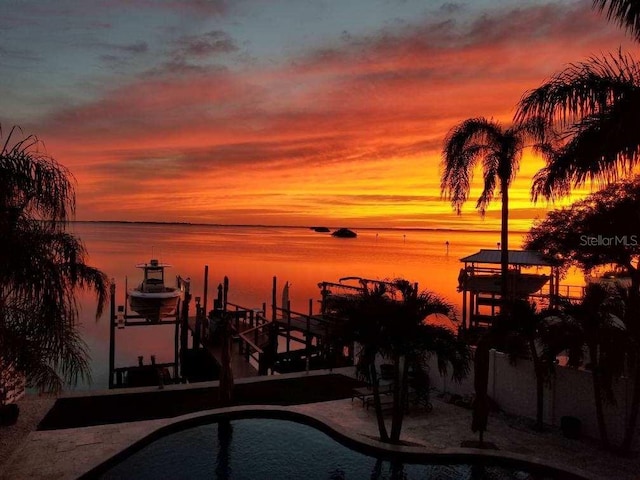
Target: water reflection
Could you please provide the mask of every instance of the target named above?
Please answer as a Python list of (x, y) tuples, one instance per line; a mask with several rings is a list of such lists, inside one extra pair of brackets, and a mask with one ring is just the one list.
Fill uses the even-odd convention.
[[(461, 299), (456, 290), (460, 258), (483, 248), (495, 248), (500, 232), (461, 232), (394, 230), (359, 230), (357, 239), (340, 239), (305, 228), (261, 227), (228, 227), (144, 224), (80, 223), (73, 224), (72, 229), (85, 243), (90, 255), (89, 262), (107, 273), (117, 284), (118, 305), (124, 303), (126, 277), (130, 288), (138, 282), (140, 273), (135, 264), (149, 260), (152, 256), (174, 266), (167, 273), (191, 278), (193, 296), (202, 295), (204, 280), (204, 264), (209, 265), (209, 309), (218, 284), (226, 274), (230, 280), (229, 301), (252, 308), (270, 304), (272, 277), (277, 276), (280, 288), (289, 281), (291, 309), (307, 313), (310, 298), (314, 300), (314, 308), (318, 309), (319, 292), (318, 281), (334, 281), (345, 276), (359, 276), (369, 278), (390, 278), (403, 277), (443, 296), (460, 309)], [(117, 366), (136, 364), (137, 355), (144, 355), (146, 362), (154, 354), (160, 363), (173, 361), (173, 330), (169, 325), (143, 328), (129, 328), (117, 331)], [(81, 299), (84, 337), (90, 349), (94, 374), (94, 388), (106, 388), (109, 331), (107, 320), (94, 322), (95, 299), (84, 295)], [(510, 241), (515, 249), (522, 243), (522, 234), (513, 234)]]

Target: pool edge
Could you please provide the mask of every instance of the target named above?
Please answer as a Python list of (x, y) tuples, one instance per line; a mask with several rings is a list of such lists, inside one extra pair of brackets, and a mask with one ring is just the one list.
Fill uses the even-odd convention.
[(564, 475), (560, 478), (591, 480), (603, 480), (603, 478), (573, 467), (549, 461), (533, 456), (501, 451), (466, 448), (446, 448), (433, 452), (424, 447), (387, 444), (352, 432), (320, 415), (297, 412), (286, 406), (268, 406), (255, 405), (222, 408), (193, 413), (173, 418), (170, 423), (158, 427), (116, 454), (98, 464), (77, 478), (83, 480), (98, 478), (103, 474), (126, 458), (162, 437), (189, 428), (226, 419), (231, 420), (258, 418), (286, 420), (302, 423), (321, 431), (345, 446), (366, 455), (381, 457), (387, 460), (399, 460), (412, 463), (423, 463), (428, 462), (440, 464), (463, 463), (471, 458), (476, 462), (509, 467), (526, 466), (531, 472), (548, 473), (560, 473)]

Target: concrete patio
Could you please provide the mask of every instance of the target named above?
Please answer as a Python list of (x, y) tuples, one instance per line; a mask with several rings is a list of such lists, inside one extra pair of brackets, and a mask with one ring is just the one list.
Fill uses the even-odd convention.
[[(22, 402), (20, 419), (15, 426), (0, 428), (0, 480), (74, 479), (160, 427), (174, 422), (178, 419), (198, 415), (192, 414), (181, 417), (58, 430), (35, 431), (37, 424), (54, 402), (51, 398), (31, 397)], [(600, 450), (597, 443), (588, 439), (574, 440), (565, 439), (556, 428), (540, 433), (530, 429), (531, 420), (496, 413), (491, 415), (485, 440), (496, 444), (500, 452), (525, 456), (531, 459), (581, 470), (593, 478), (630, 480), (640, 478), (640, 460), (637, 455), (631, 458), (617, 456)], [(431, 452), (443, 452), (459, 448), (462, 441), (477, 439), (470, 429), (471, 411), (434, 397), (432, 413), (413, 409), (405, 419), (402, 436), (403, 440)], [(352, 436), (369, 442), (378, 437), (374, 411), (363, 408), (361, 401), (341, 400), (285, 407), (289, 410), (311, 415), (340, 427)], [(312, 371), (311, 375), (328, 373)], [(252, 383), (258, 380), (254, 378), (245, 380)]]

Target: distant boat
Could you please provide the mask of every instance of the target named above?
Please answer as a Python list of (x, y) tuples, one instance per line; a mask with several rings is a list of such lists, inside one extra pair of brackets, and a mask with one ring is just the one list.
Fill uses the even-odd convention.
[(178, 300), (181, 295), (181, 290), (177, 287), (170, 287), (165, 285), (164, 280), (164, 269), (172, 266), (171, 265), (162, 263), (155, 259), (151, 259), (149, 263), (136, 264), (136, 268), (141, 268), (144, 272), (144, 276), (143, 280), (136, 288), (129, 290), (128, 294), (130, 306), (133, 311), (150, 321), (155, 322), (175, 312)]
[(332, 233), (332, 236), (340, 238), (356, 238), (357, 234), (351, 230), (350, 230), (346, 228), (340, 228)]
[(323, 233), (331, 232), (329, 231), (331, 230), (327, 227), (319, 226), (321, 227), (312, 227), (310, 228), (316, 232)]

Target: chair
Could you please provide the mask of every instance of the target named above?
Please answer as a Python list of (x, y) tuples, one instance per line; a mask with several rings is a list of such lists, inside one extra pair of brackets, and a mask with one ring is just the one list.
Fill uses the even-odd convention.
[[(351, 399), (353, 403), (354, 398), (358, 398), (361, 400), (363, 408), (366, 404), (368, 409), (368, 402), (373, 399), (373, 390), (372, 386), (366, 386), (353, 389)], [(393, 383), (388, 383), (390, 384), (379, 385), (379, 390), (381, 395), (387, 395), (393, 391)]]

